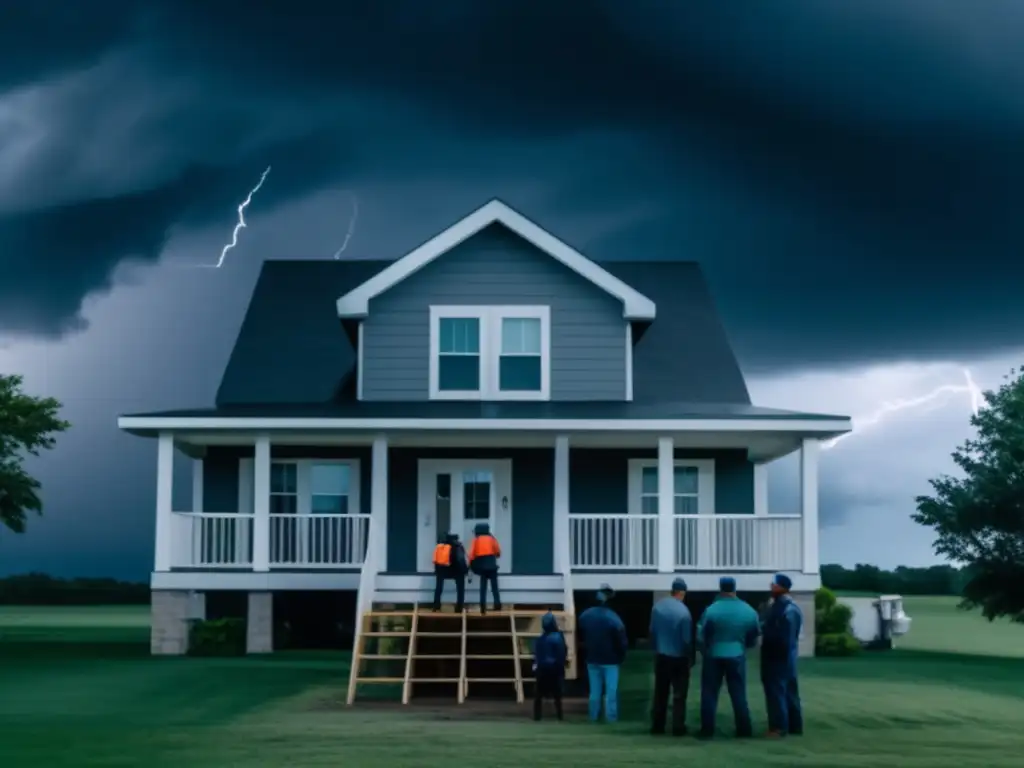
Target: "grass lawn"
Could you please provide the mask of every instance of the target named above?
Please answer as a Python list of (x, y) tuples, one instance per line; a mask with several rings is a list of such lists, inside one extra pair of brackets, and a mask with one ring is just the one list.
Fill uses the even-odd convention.
[[(272, 657), (221, 660), (148, 657), (147, 612), (134, 608), (0, 608), (0, 763), (4, 768), (114, 766), (261, 767), (265, 766), (394, 768), (468, 761), (489, 768), (508, 766), (675, 766), (685, 760), (699, 760), (703, 766), (938, 766), (1019, 766), (1024, 748), (1024, 627), (986, 623), (976, 615), (958, 612), (949, 598), (907, 599), (914, 630), (899, 650), (846, 660), (808, 659), (800, 670), (808, 734), (785, 742), (733, 741), (727, 696), (722, 698), (721, 738), (713, 743), (651, 738), (646, 734), (649, 659), (635, 653), (622, 680), (622, 722), (610, 728), (577, 721), (533, 723), (519, 715), (467, 722), (454, 707), (444, 718), (423, 711), (343, 706), (348, 660), (341, 654), (280, 654)], [(750, 695), (757, 729), (764, 729), (764, 710), (754, 670)], [(696, 687), (690, 701), (690, 722), (696, 724)]]

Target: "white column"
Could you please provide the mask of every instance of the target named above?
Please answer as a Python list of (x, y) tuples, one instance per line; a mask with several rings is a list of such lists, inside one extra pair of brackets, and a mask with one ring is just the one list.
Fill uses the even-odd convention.
[(674, 441), (672, 437), (663, 437), (658, 439), (658, 452), (657, 456), (658, 466), (658, 571), (669, 574), (675, 570), (675, 550), (674, 505)]
[(820, 443), (817, 439), (809, 438), (802, 441), (800, 456), (800, 480), (802, 515), (803, 549), (803, 573), (814, 574), (819, 572), (818, 486), (818, 462), (820, 450)]
[(386, 435), (379, 435), (374, 438), (372, 448), (371, 487), (371, 526), (373, 531), (371, 539), (376, 551), (377, 572), (385, 572), (387, 567), (388, 469), (388, 441)]
[(553, 524), (554, 568), (556, 572), (565, 573), (571, 569), (569, 510), (569, 455), (570, 445), (568, 436), (561, 435), (556, 437), (554, 451), (554, 487)]
[(204, 463), (202, 459), (194, 459), (192, 463), (193, 474), (192, 477), (192, 512), (204, 512), (204, 489), (203, 485), (204, 481)]
[(172, 509), (174, 441), (172, 433), (162, 432), (158, 438), (155, 545), (154, 570), (165, 572), (171, 570), (173, 545), (173, 526)]
[(255, 443), (253, 466), (253, 551), (252, 562), (254, 571), (269, 572), (270, 546), (270, 475), (271, 453), (270, 439), (268, 435), (259, 435)]
[(755, 516), (766, 516), (768, 512), (768, 465), (764, 463), (755, 463), (753, 467), (753, 476), (754, 492), (753, 507)]

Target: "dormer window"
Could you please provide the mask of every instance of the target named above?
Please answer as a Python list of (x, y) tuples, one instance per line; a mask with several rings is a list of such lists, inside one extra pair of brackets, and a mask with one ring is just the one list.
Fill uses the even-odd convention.
[(550, 308), (545, 306), (431, 306), (430, 311), (430, 399), (467, 400), (548, 400), (550, 390)]

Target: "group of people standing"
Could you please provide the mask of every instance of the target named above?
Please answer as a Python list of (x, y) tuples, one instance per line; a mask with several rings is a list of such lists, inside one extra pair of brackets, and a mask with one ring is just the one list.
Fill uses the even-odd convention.
[[(701, 706), (698, 738), (713, 738), (718, 702), (723, 681), (731, 700), (738, 738), (754, 735), (747, 696), (747, 652), (760, 642), (761, 676), (768, 715), (768, 737), (776, 738), (803, 733), (803, 720), (797, 678), (798, 641), (803, 621), (801, 610), (790, 597), (791, 580), (784, 574), (776, 574), (771, 583), (772, 602), (762, 618), (751, 606), (737, 596), (735, 578), (721, 578), (719, 595), (703, 614), (694, 633), (692, 617), (685, 603), (687, 585), (681, 577), (673, 581), (671, 595), (657, 602), (651, 612), (649, 639), (654, 655), (654, 690), (651, 714), (651, 734), (665, 734), (670, 700), (672, 713), (671, 734), (678, 736), (687, 735), (686, 708), (695, 649), (702, 653), (700, 685)], [(580, 614), (577, 624), (586, 653), (589, 684), (589, 719), (598, 721), (603, 706), (606, 721), (618, 720), (618, 672), (625, 659), (628, 643), (625, 625), (608, 603), (614, 592), (604, 585), (597, 594), (598, 604)], [(564, 669), (565, 656), (547, 652), (557, 631), (553, 615), (548, 614), (536, 649), (538, 679), (535, 718), (540, 718), (541, 674), (545, 675), (543, 691), (561, 690), (549, 679), (554, 674), (546, 659)], [(557, 715), (561, 717), (560, 694), (556, 698)]]
[(447, 533), (434, 548), (433, 561), (435, 576), (435, 587), (432, 610), (439, 611), (445, 582), (452, 579), (456, 588), (456, 612), (463, 612), (465, 605), (465, 581), (468, 572), (472, 572), (480, 578), (479, 594), (481, 614), (486, 614), (487, 589), (489, 584), (495, 611), (501, 611), (501, 601), (498, 583), (498, 561), (501, 555), (501, 547), (496, 537), (492, 535), (488, 524), (480, 523), (475, 526), (474, 537), (468, 556), (457, 534)]

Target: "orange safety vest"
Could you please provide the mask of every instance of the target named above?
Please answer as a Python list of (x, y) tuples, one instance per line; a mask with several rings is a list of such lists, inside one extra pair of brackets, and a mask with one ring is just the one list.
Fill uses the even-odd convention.
[(499, 557), (501, 553), (500, 546), (496, 538), (490, 534), (486, 534), (481, 536), (476, 537), (473, 541), (469, 555), (469, 560), (471, 561), (478, 557), (491, 556)]
[(434, 550), (433, 561), (434, 565), (443, 566), (449, 566), (451, 563), (451, 545), (442, 543), (437, 545)]

